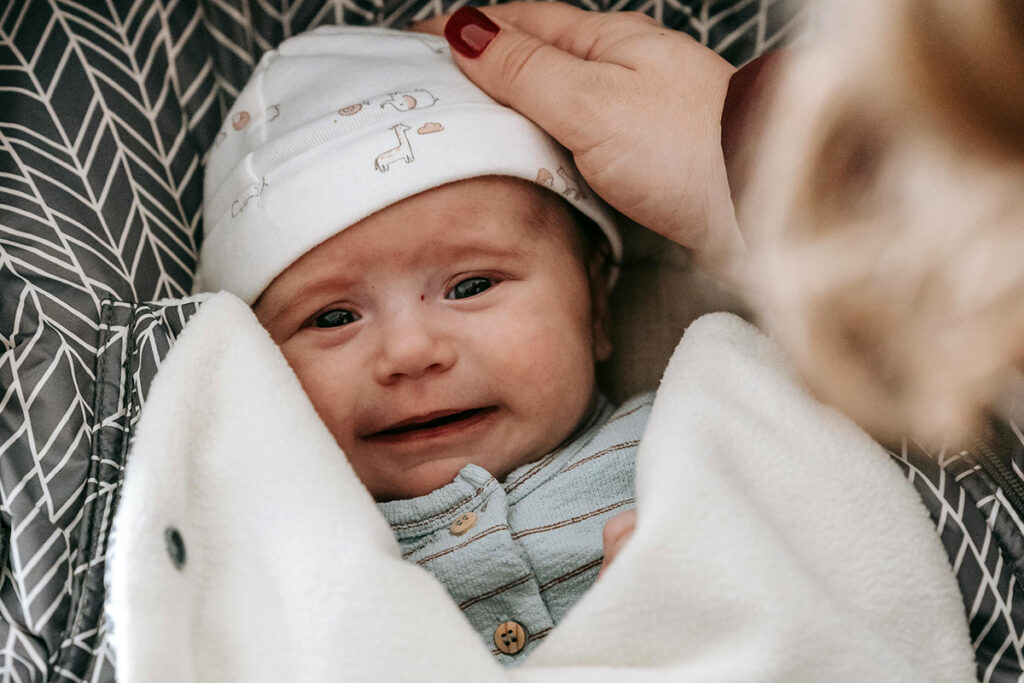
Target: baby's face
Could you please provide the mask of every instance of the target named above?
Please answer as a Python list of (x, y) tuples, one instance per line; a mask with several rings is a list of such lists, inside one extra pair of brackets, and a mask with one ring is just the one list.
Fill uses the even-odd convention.
[(552, 192), (509, 178), (485, 177), (453, 183), (401, 201), (361, 221), (308, 252), (275, 279), (253, 307), (259, 319), (280, 346), (318, 412), (364, 484), (378, 501), (419, 496), (451, 482), (464, 465), (475, 462), (499, 478), (554, 449), (571, 434), (587, 411), (594, 388), (594, 364), (611, 350), (602, 329), (603, 288), (591, 282), (578, 230), (567, 205)]

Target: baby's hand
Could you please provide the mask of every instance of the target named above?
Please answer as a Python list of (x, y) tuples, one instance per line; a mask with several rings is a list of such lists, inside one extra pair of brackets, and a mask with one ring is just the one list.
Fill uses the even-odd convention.
[(629, 510), (618, 515), (609, 520), (604, 527), (603, 532), (604, 558), (600, 569), (598, 579), (602, 575), (633, 534), (636, 524), (636, 510)]

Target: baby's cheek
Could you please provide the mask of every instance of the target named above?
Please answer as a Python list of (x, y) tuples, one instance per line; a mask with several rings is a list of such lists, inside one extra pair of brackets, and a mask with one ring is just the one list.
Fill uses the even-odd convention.
[(316, 408), (323, 399), (322, 394), (325, 388), (321, 383), (322, 375), (316, 371), (316, 363), (315, 358), (311, 358), (286, 347), (282, 347), (286, 359), (301, 384), (303, 389)]
[(495, 366), (500, 366), (501, 377), (505, 380), (514, 380), (534, 386), (545, 380), (551, 381), (565, 371), (565, 364), (572, 361), (571, 344), (565, 329), (551, 325), (537, 319), (537, 313), (532, 318), (524, 314), (510, 321), (502, 328), (497, 329), (491, 337), (489, 352), (493, 355)]
[(539, 318), (535, 316), (517, 329), (517, 343), (508, 345), (504, 375), (505, 380), (528, 388), (527, 398), (532, 404), (532, 410), (552, 421), (573, 423), (588, 406), (593, 387), (594, 367), (589, 330), (564, 316), (554, 315)]
[(328, 354), (309, 354), (297, 352), (293, 349), (285, 351), (285, 356), (300, 382), (304, 391), (316, 411), (338, 443), (343, 448), (352, 441), (351, 407), (352, 383), (343, 381), (336, 363), (332, 363)]

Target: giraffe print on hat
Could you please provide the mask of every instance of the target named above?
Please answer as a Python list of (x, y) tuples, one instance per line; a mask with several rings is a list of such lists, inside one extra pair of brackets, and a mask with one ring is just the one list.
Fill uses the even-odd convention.
[(374, 163), (374, 168), (382, 173), (386, 173), (389, 169), (390, 165), (400, 160), (404, 161), (407, 164), (416, 161), (408, 138), (407, 131), (411, 130), (410, 126), (401, 123), (390, 127), (389, 130), (394, 131), (398, 141), (398, 145), (385, 151), (377, 156)]

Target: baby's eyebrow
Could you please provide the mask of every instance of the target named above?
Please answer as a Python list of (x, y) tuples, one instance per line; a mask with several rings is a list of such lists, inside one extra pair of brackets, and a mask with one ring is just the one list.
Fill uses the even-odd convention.
[(269, 321), (273, 321), (285, 314), (304, 299), (318, 295), (323, 292), (344, 289), (352, 285), (354, 280), (346, 277), (332, 276), (328, 277), (322, 277), (308, 281), (302, 282), (298, 284), (296, 293), (284, 300), (273, 302), (266, 306), (265, 318)]
[(455, 258), (462, 258), (474, 256), (488, 256), (502, 258), (521, 258), (525, 253), (521, 246), (513, 244), (505, 245), (497, 245), (484, 243), (466, 242), (456, 242), (454, 243), (441, 243), (436, 246), (436, 250), (431, 250), (430, 258), (433, 259), (439, 256)]

